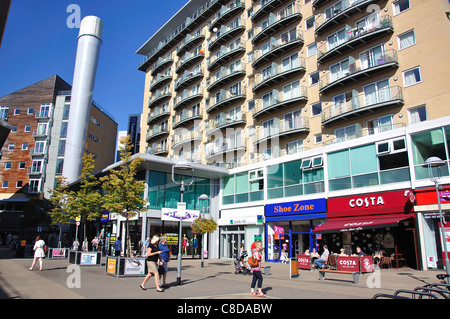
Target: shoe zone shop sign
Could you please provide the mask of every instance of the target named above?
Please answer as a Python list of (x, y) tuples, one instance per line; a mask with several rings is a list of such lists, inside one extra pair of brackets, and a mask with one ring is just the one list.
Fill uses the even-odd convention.
[(303, 219), (326, 218), (326, 201), (323, 197), (323, 199), (316, 199), (301, 201), (285, 202), (283, 203), (269, 204), (265, 206), (265, 216), (270, 220), (288, 220)]

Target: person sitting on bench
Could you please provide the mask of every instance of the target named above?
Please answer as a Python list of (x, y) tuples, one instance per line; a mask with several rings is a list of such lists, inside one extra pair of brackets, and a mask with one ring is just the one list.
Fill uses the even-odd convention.
[(327, 245), (325, 245), (323, 246), (324, 250), (320, 258), (315, 260), (314, 262), (316, 266), (318, 266), (321, 270), (327, 262), (328, 260), (329, 253)]

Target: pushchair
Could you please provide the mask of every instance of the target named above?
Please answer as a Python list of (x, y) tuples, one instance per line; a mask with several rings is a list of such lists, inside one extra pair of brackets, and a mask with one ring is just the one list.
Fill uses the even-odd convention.
[(245, 260), (244, 259), (248, 256), (247, 251), (242, 251), (240, 255), (241, 256), (236, 256), (234, 260), (235, 268), (235, 274), (241, 273), (245, 275), (246, 274), (251, 272)]

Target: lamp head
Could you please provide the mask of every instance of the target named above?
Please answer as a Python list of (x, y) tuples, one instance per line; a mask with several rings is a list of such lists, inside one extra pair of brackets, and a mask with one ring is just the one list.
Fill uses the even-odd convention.
[(445, 162), (441, 159), (439, 157), (433, 156), (431, 157), (429, 157), (422, 166), (423, 167), (439, 167), (445, 165)]

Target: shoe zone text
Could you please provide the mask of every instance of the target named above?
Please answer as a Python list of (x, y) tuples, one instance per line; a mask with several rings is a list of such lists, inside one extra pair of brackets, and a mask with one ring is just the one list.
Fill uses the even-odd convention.
[(202, 315), (206, 317), (210, 315), (219, 314), (229, 314), (233, 315), (240, 314), (270, 314), (272, 310), (272, 304), (266, 303), (252, 303), (248, 304), (238, 303), (225, 303), (220, 306), (189, 305), (185, 302), (184, 305), (179, 305), (177, 308), (177, 314), (184, 314), (193, 315), (191, 314)]

